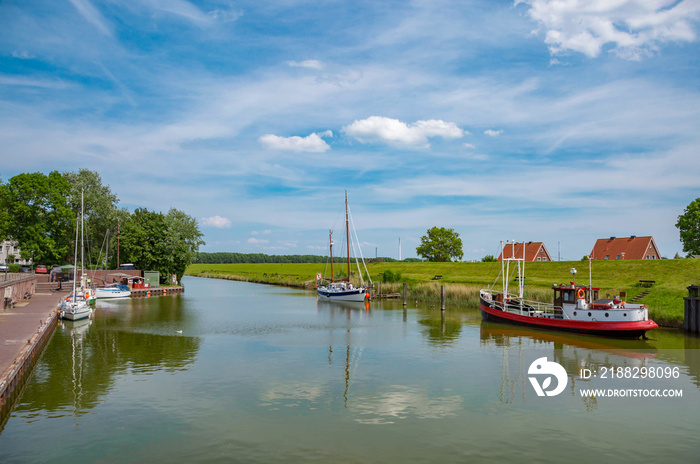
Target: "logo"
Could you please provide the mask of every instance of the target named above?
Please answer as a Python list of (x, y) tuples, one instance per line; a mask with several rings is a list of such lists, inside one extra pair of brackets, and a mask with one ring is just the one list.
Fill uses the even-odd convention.
[[(566, 387), (568, 380), (567, 374), (564, 368), (556, 362), (548, 362), (546, 356), (535, 360), (530, 366), (528, 370), (529, 379), (538, 396), (555, 396), (561, 393)], [(555, 388), (549, 389), (552, 382), (552, 378), (556, 378), (557, 383)], [(543, 381), (540, 383), (540, 377)]]

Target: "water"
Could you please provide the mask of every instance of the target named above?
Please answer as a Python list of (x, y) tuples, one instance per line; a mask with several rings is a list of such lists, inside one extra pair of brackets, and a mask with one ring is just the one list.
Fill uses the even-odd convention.
[[(0, 462), (341, 462), (345, 463), (502, 462), (636, 462), (662, 458), (664, 462), (694, 462), (700, 450), (700, 339), (669, 330), (655, 330), (650, 341), (622, 341), (537, 331), (482, 322), (478, 311), (449, 309), (442, 318), (439, 309), (411, 304), (404, 312), (399, 301), (372, 302), (370, 306), (317, 302), (314, 294), (286, 288), (218, 280), (185, 278), (186, 291), (183, 295), (99, 303), (93, 320), (64, 323), (58, 328), (0, 435)], [(565, 390), (556, 396), (538, 397), (527, 370), (541, 356), (560, 364), (567, 373)], [(622, 397), (581, 398), (580, 387), (625, 390), (681, 389), (682, 398)], [(669, 379), (624, 379), (624, 373), (642, 369), (668, 368)], [(621, 368), (622, 379), (599, 378), (608, 367)], [(598, 371), (598, 378), (581, 379), (581, 367)]]

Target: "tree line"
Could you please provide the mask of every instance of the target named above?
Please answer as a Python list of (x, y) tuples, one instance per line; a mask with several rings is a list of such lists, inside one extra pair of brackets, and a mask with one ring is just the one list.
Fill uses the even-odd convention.
[[(270, 255), (259, 253), (214, 252), (199, 252), (195, 258), (194, 263), (209, 264), (259, 263), (324, 263), (329, 261), (328, 256), (312, 255)], [(396, 262), (396, 259), (385, 257), (366, 259), (364, 261), (373, 262)], [(333, 257), (333, 263), (346, 263), (347, 257)], [(403, 261), (420, 261), (419, 259), (409, 259)]]
[[(98, 172), (82, 169), (77, 172), (23, 173), (10, 178), (7, 182), (0, 181), (0, 237), (16, 240), (23, 259), (46, 265), (72, 263), (76, 232), (83, 208), (86, 267), (115, 268), (118, 263), (133, 263), (138, 269), (159, 271), (163, 279), (173, 274), (181, 278), (187, 265), (193, 261), (200, 246), (204, 244), (196, 220), (173, 207), (165, 214), (140, 208), (131, 213), (125, 208), (117, 207), (119, 201), (108, 185), (103, 184)], [(108, 245), (106, 240), (108, 231), (111, 238)]]

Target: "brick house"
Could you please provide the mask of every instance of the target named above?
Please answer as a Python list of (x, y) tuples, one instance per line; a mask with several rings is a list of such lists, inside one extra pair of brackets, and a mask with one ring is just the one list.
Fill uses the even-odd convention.
[(503, 249), (497, 260), (500, 263), (503, 259), (504, 253), (506, 258), (514, 257), (519, 258), (523, 258), (523, 246), (525, 246), (525, 261), (529, 261), (533, 262), (538, 261), (552, 261), (552, 259), (546, 248), (542, 242), (531, 242), (524, 243), (506, 244)]
[(612, 237), (605, 239), (598, 239), (595, 244), (591, 253), (592, 260), (630, 260), (653, 259), (661, 259), (661, 255), (652, 236), (647, 236), (641, 237), (633, 236), (620, 238)]

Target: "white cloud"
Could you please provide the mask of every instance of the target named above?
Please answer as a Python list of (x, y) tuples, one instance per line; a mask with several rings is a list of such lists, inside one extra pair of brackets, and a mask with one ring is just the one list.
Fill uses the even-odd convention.
[(251, 231), (251, 235), (258, 235), (262, 234), (267, 235), (271, 234), (271, 229), (265, 229), (267, 230), (259, 231), (254, 231), (256, 230)]
[(462, 145), (467, 149), (475, 149), (476, 147), (476, 146), (470, 143), (466, 143)]
[(345, 133), (363, 142), (370, 142), (377, 141), (412, 148), (429, 148), (428, 137), (459, 138), (467, 132), (457, 127), (455, 123), (438, 120), (421, 120), (409, 125), (399, 120), (377, 116), (372, 116), (363, 120), (357, 120), (342, 129)]
[(217, 228), (230, 228), (232, 223), (229, 219), (224, 217), (218, 216), (209, 217), (201, 218), (200, 223), (204, 226), (212, 227)]
[(484, 135), (485, 134), (491, 137), (496, 137), (503, 133), (503, 130), (493, 130), (489, 129), (489, 130), (484, 131)]
[(277, 150), (283, 150), (297, 152), (314, 152), (318, 153), (327, 151), (331, 147), (320, 137), (332, 137), (332, 131), (326, 131), (320, 134), (313, 133), (306, 137), (293, 136), (291, 137), (282, 137), (272, 134), (267, 134), (260, 137), (259, 141), (265, 148)]
[(622, 58), (633, 60), (637, 60), (656, 51), (659, 45), (668, 42), (692, 42), (697, 38), (692, 23), (700, 17), (700, 3), (696, 1), (656, 0), (651, 1), (623, 0), (612, 1), (606, 0), (583, 1), (579, 0), (515, 0), (515, 4), (529, 4), (528, 15), (546, 30), (545, 42), (553, 56), (568, 51), (580, 52), (592, 58), (597, 57), (606, 44), (614, 44), (612, 51)]
[(317, 60), (305, 60), (300, 62), (296, 61), (287, 61), (287, 64), (291, 67), (299, 67), (319, 70), (323, 68), (323, 64)]
[(269, 243), (269, 240), (261, 239), (257, 239), (252, 237), (247, 240), (247, 243), (252, 244), (265, 244)]

